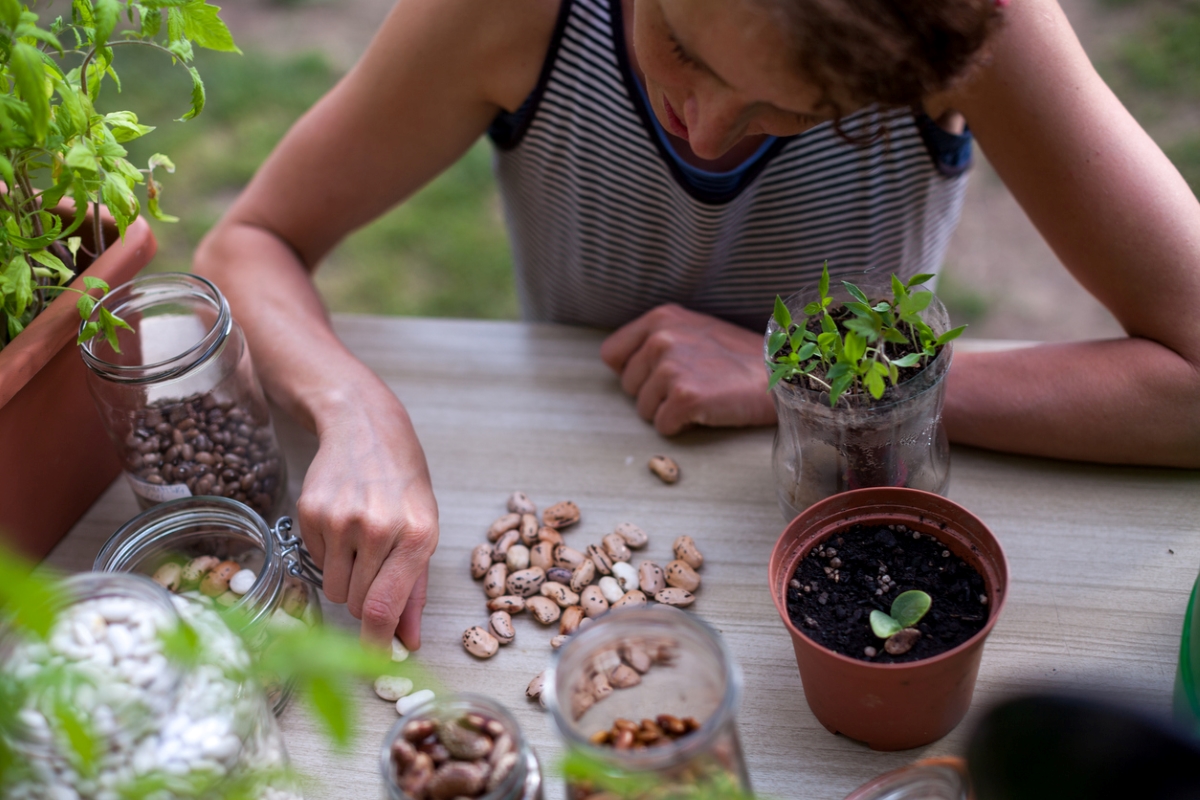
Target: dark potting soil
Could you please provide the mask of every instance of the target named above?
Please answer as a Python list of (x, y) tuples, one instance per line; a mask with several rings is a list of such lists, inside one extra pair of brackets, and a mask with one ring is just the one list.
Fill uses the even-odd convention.
[[(789, 615), (796, 627), (819, 644), (845, 656), (877, 663), (904, 663), (938, 655), (968, 640), (985, 625), (989, 614), (984, 581), (980, 573), (931, 535), (910, 531), (905, 525), (875, 526), (856, 525), (825, 540), (800, 561), (788, 587), (787, 602)], [(909, 652), (895, 657), (885, 652), (884, 641), (874, 635), (868, 619), (873, 608), (889, 613), (893, 599), (903, 592), (915, 589), (928, 593), (932, 600), (931, 608), (915, 627), (923, 634)], [(883, 575), (890, 576), (891, 589), (878, 595)], [(864, 651), (871, 646), (878, 654), (870, 658)]]

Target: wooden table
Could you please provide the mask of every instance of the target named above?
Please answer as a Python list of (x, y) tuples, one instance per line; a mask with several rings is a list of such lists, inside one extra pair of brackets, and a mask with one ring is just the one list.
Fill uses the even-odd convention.
[[(563, 498), (577, 501), (584, 518), (567, 540), (593, 543), (623, 520), (635, 521), (652, 535), (647, 556), (665, 564), (674, 536), (691, 533), (707, 556), (698, 602), (691, 609), (719, 630), (742, 663), (746, 689), (738, 722), (754, 787), (763, 797), (836, 800), (872, 776), (927, 755), (960, 753), (979, 710), (1015, 692), (1085, 690), (1168, 712), (1186, 598), (1200, 563), (1200, 472), (1105, 467), (1014, 457), (955, 447), (950, 496), (986, 520), (1006, 547), (1012, 578), (1007, 608), (987, 644), (971, 714), (955, 732), (923, 750), (884, 754), (824, 731), (806, 707), (787, 634), (770, 599), (765, 580), (767, 557), (784, 523), (775, 499), (770, 462), (772, 430), (704, 430), (665, 440), (642, 422), (597, 353), (602, 336), (593, 331), (515, 323), (340, 317), (335, 326), (350, 347), (385, 379), (409, 409), (428, 457), (440, 509), (441, 542), (432, 562), (430, 602), (424, 617), (425, 647), (414, 657), (450, 689), (489, 693), (512, 709), (546, 765), (560, 753), (545, 713), (524, 698), (526, 683), (549, 664), (551, 632), (519, 616), (516, 641), (488, 662), (466, 655), (459, 640), (466, 627), (487, 622), (482, 590), (468, 575), (468, 555), (513, 489), (525, 490), (542, 508)], [(301, 708), (291, 707), (282, 719), (294, 764), (317, 779), (309, 798), (374, 798), (382, 795), (378, 764), (379, 745), (396, 712), (364, 686), (358, 740), (347, 755), (331, 754)], [(67, 570), (88, 569), (103, 539), (137, 511), (131, 490), (119, 479), (48, 559)], [(293, 499), (315, 451), (315, 439), (287, 421), (276, 421), (289, 464)], [(647, 471), (647, 459), (658, 452), (670, 455), (681, 465), (682, 481), (666, 487)], [(328, 617), (349, 628), (358, 627), (343, 607), (326, 605)], [(550, 778), (546, 789), (551, 800), (562, 797), (561, 781)]]

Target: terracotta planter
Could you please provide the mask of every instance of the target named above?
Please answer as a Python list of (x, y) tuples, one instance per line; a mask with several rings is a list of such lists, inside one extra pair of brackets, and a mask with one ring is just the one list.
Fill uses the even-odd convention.
[[(769, 584), (774, 602), (792, 639), (806, 700), (818, 720), (829, 730), (859, 740), (878, 750), (899, 750), (921, 746), (941, 738), (960, 722), (969, 706), (986, 638), (1000, 615), (1007, 592), (1008, 566), (999, 542), (979, 519), (947, 498), (914, 489), (883, 487), (857, 490), (835, 495), (811, 506), (790, 523), (777, 542), (769, 563)], [(991, 615), (982, 629), (966, 642), (936, 657), (901, 664), (873, 664), (844, 656), (815, 643), (790, 621), (786, 604), (787, 585), (801, 559), (817, 544), (854, 524), (879, 525), (901, 523), (918, 532), (932, 535), (983, 575)]]
[[(86, 387), (86, 370), (75, 344), (80, 324), (75, 293), (64, 292), (0, 353), (0, 488), (0, 538), (34, 560), (44, 557), (119, 473), (121, 466)], [(114, 287), (135, 276), (153, 257), (157, 244), (148, 224), (141, 218), (128, 228), (124, 242), (119, 242), (115, 228), (106, 229), (106, 240), (114, 242), (83, 274), (101, 278)], [(71, 285), (84, 288), (82, 276)]]

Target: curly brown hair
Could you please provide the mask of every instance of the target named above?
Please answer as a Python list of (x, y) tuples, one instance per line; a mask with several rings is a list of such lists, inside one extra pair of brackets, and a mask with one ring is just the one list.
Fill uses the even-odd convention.
[(752, 0), (779, 22), (799, 72), (822, 91), (820, 104), (839, 118), (859, 106), (878, 104), (891, 107), (918, 107), (926, 97), (950, 88), (968, 76), (986, 56), (985, 43), (1002, 22), (998, 0)]

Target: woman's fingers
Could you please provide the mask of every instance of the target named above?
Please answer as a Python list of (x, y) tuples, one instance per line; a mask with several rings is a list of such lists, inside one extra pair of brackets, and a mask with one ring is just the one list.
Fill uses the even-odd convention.
[(396, 628), (396, 634), (408, 650), (417, 650), (420, 646), (420, 632), (421, 616), (427, 600), (428, 564), (413, 587)]

